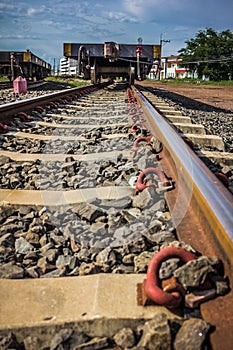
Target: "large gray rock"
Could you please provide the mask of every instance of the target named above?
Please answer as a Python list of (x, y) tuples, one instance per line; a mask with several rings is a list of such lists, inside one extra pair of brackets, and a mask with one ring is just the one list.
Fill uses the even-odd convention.
[(206, 279), (209, 274), (213, 274), (216, 275), (217, 273), (217, 267), (219, 266), (220, 262), (218, 258), (216, 257), (208, 257), (202, 256), (194, 260), (190, 261), (177, 269), (174, 273), (174, 275), (179, 281), (186, 289), (199, 286), (200, 284), (204, 283)]
[(153, 233), (154, 229), (156, 230), (156, 227), (155, 227), (151, 230), (150, 230), (143, 235), (147, 238), (148, 242), (154, 245), (160, 245), (164, 243), (165, 242), (173, 242), (175, 238), (175, 236), (172, 232), (168, 231), (164, 231)]
[[(51, 232), (49, 237), (50, 241), (55, 243), (57, 245), (65, 245), (65, 242), (68, 241), (68, 238), (63, 236), (64, 235), (59, 234), (55, 234), (57, 233), (53, 231), (54, 232)], [(40, 243), (41, 245), (41, 242)]]
[(121, 274), (130, 274), (134, 273), (134, 267), (132, 266), (127, 266), (123, 264), (122, 264), (120, 265), (119, 265), (112, 269), (112, 273)]
[(174, 343), (174, 350), (201, 350), (203, 344), (210, 329), (211, 325), (206, 322), (203, 320), (196, 318), (191, 318), (183, 323), (183, 324), (177, 333)]
[(134, 267), (135, 273), (146, 273), (148, 266), (151, 260), (155, 254), (156, 253), (152, 252), (145, 251), (140, 254), (141, 255), (135, 256), (134, 261), (135, 269)]
[(38, 233), (32, 231), (28, 231), (25, 237), (26, 240), (31, 244), (35, 245), (39, 245), (40, 237)]
[(150, 220), (148, 230), (148, 234), (151, 235), (156, 233), (162, 229), (162, 225), (161, 221), (160, 221), (156, 219), (150, 218)]
[(40, 278), (55, 278), (64, 276), (66, 272), (66, 267), (62, 267), (64, 268), (59, 268), (49, 272), (45, 274), (40, 276)]
[(12, 262), (10, 262), (6, 264), (0, 266), (0, 278), (6, 278), (15, 279), (19, 279), (24, 277), (24, 269), (19, 266), (13, 264), (15, 263)]
[(133, 254), (139, 254), (147, 249), (147, 243), (144, 237), (139, 237), (134, 240), (130, 242), (123, 247), (124, 251), (124, 254), (132, 253)]
[(122, 328), (120, 331), (115, 334), (113, 338), (116, 344), (122, 348), (131, 348), (135, 345), (136, 341), (134, 333), (132, 329), (130, 328)]
[(170, 241), (168, 242), (164, 242), (164, 244), (162, 244), (161, 249), (161, 250), (167, 247), (171, 247), (172, 246), (176, 247), (180, 247), (192, 252), (195, 254), (196, 253), (195, 249), (191, 246), (182, 241), (179, 241), (175, 240), (171, 242)]
[(59, 252), (55, 249), (50, 249), (46, 251), (44, 255), (47, 259), (49, 261), (47, 262), (54, 263), (57, 257), (58, 253)]
[(89, 263), (87, 262), (90, 262), (90, 253), (87, 247), (85, 247), (81, 248), (78, 252), (77, 254), (76, 252), (76, 256), (79, 260), (80, 261)]
[(61, 345), (63, 350), (64, 349), (62, 345), (70, 338), (73, 332), (74, 331), (70, 328), (64, 328), (66, 329), (62, 329), (57, 333), (55, 334), (50, 343), (50, 350), (55, 350), (59, 348), (60, 348)]
[(41, 342), (39, 338), (31, 336), (29, 336), (24, 339), (24, 344), (25, 350), (31, 350), (40, 349), (41, 347)]
[(130, 233), (131, 232), (129, 227), (128, 226), (124, 226), (117, 228), (114, 233), (112, 237), (118, 241), (122, 241), (120, 240), (124, 241), (125, 237), (127, 237)]
[(98, 265), (93, 263), (82, 263), (79, 268), (78, 271), (79, 275), (82, 276), (87, 275), (94, 274), (102, 272), (104, 272), (100, 269), (102, 268)]
[(133, 267), (134, 263), (134, 259), (136, 255), (134, 254), (128, 254), (124, 256), (123, 255), (122, 262), (124, 265), (132, 265)]
[(11, 188), (19, 188), (20, 186), (20, 179), (14, 175), (11, 175), (10, 178), (10, 182)]
[(11, 233), (7, 233), (5, 234), (1, 237), (0, 238), (0, 246), (5, 247), (12, 247), (14, 243), (14, 235)]
[(23, 230), (23, 223), (20, 221), (16, 223), (9, 223), (9, 224), (5, 222), (0, 228), (0, 232), (5, 234), (6, 233), (13, 233), (11, 234), (15, 233), (20, 230)]
[(171, 277), (176, 269), (177, 269), (179, 265), (180, 259), (174, 258), (172, 258), (167, 260), (162, 263), (159, 272), (159, 277), (162, 281), (162, 279), (167, 279)]
[(74, 256), (69, 255), (67, 256), (63, 255), (59, 255), (56, 261), (56, 267), (59, 268), (68, 267), (70, 269), (74, 269), (74, 268), (76, 264), (76, 257)]
[(21, 237), (17, 239), (16, 238), (15, 245), (15, 249), (17, 253), (22, 254), (27, 254), (32, 251), (34, 250), (34, 246), (29, 243), (25, 238)]
[(5, 335), (0, 336), (0, 349), (4, 350), (11, 349), (16, 349), (16, 350), (20, 349), (20, 345), (17, 340), (15, 335), (12, 333), (8, 333), (8, 334), (4, 336)]
[(37, 262), (37, 266), (39, 269), (40, 273), (44, 274), (50, 271), (55, 269), (55, 265), (51, 264), (47, 261), (46, 257), (44, 257), (40, 258)]
[(165, 199), (161, 198), (163, 199), (161, 199), (152, 205), (149, 210), (149, 213), (157, 213), (155, 212), (160, 211), (164, 212), (165, 211), (167, 206), (166, 203)]
[(146, 227), (144, 223), (142, 222), (138, 222), (134, 223), (129, 226), (132, 233), (138, 233), (137, 237), (141, 237), (142, 233), (146, 231)]
[(113, 266), (116, 262), (116, 255), (114, 251), (109, 247), (108, 247), (99, 252), (98, 255), (96, 257), (96, 262), (100, 264), (108, 264), (109, 266)]
[(27, 277), (34, 278), (38, 278), (40, 273), (40, 268), (36, 266), (31, 266), (33, 267), (26, 268), (25, 271)]
[(136, 207), (142, 209), (149, 207), (155, 202), (160, 200), (160, 198), (154, 187), (148, 187), (145, 189), (133, 198), (133, 207)]
[(171, 348), (171, 339), (170, 328), (168, 322), (168, 320), (166, 314), (162, 313), (160, 314), (156, 314), (156, 315), (152, 320), (148, 321), (143, 325), (141, 329), (143, 333), (142, 334), (141, 338), (138, 344), (138, 347), (142, 347), (148, 350), (170, 350)]
[(143, 170), (147, 168), (148, 166), (148, 157), (144, 155), (138, 159), (137, 163), (138, 169)]
[(86, 203), (81, 203), (73, 206), (73, 212), (77, 214), (83, 219), (85, 219), (89, 221), (90, 222), (94, 222), (97, 218), (105, 215), (104, 211), (97, 207), (92, 204)]
[(15, 210), (14, 206), (9, 204), (2, 204), (0, 207), (0, 214), (1, 220), (4, 220), (11, 215), (12, 215)]
[(48, 243), (44, 245), (40, 248), (40, 253), (41, 251), (42, 255), (45, 255), (48, 250), (54, 248), (54, 244), (51, 242)]

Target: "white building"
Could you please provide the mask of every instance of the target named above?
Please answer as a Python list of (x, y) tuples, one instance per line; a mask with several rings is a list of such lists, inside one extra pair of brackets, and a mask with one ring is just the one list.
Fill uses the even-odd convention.
[(75, 76), (76, 76), (77, 72), (77, 60), (70, 58), (61, 58), (60, 61), (60, 75)]
[(150, 72), (148, 77), (151, 79), (156, 79), (160, 80), (164, 79), (173, 78), (183, 79), (184, 78), (191, 77), (190, 73), (187, 69), (179, 67), (179, 63), (183, 60), (177, 57), (179, 56), (175, 56), (171, 55), (173, 56), (162, 57), (161, 61), (161, 65), (159, 67), (159, 61), (155, 61)]

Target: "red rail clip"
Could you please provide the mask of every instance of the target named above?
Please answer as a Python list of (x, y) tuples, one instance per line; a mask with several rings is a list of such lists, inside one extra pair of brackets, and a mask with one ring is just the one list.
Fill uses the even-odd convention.
[(217, 178), (221, 181), (226, 188), (229, 188), (229, 183), (230, 185), (228, 177), (224, 174), (219, 172), (216, 172), (214, 173)]
[(29, 115), (24, 112), (20, 112), (18, 113), (17, 113), (16, 117), (19, 117), (21, 121), (30, 121), (30, 115)]
[(162, 262), (163, 262), (171, 258), (179, 258), (185, 263), (192, 260), (196, 259), (195, 255), (189, 251), (183, 248), (177, 247), (168, 247), (158, 252), (152, 259), (148, 267), (145, 288), (146, 295), (153, 301), (158, 304), (166, 306), (168, 308), (175, 308), (179, 306), (182, 300), (182, 296), (179, 290), (169, 293), (161, 289), (160, 285), (159, 272)]
[(147, 174), (153, 173), (157, 175), (162, 183), (163, 186), (171, 186), (171, 184), (169, 180), (163, 172), (159, 169), (155, 167), (149, 167), (151, 168), (147, 168), (140, 173), (137, 180), (136, 187), (139, 191), (141, 191), (150, 186), (151, 186), (151, 181), (146, 182), (146, 184), (143, 183), (143, 181)]
[(8, 130), (8, 126), (4, 124), (0, 123), (0, 130), (3, 132), (7, 132)]
[(39, 112), (42, 113), (46, 112), (46, 108), (45, 110), (44, 108), (40, 106), (36, 106), (34, 109)]

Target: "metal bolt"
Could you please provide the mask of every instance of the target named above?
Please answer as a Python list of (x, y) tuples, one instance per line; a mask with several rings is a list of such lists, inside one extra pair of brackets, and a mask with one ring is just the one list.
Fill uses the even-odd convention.
[(200, 291), (194, 291), (191, 293), (185, 295), (185, 306), (191, 308), (195, 308), (197, 307), (203, 302), (213, 298), (216, 296), (216, 292), (214, 288), (212, 288), (212, 289)]

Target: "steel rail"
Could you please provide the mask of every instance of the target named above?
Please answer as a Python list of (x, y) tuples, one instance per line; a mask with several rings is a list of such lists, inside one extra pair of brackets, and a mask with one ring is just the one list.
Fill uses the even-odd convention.
[[(35, 97), (23, 100), (5, 104), (1, 105), (0, 106), (0, 122), (5, 122), (21, 111), (26, 112), (33, 110), (36, 106), (40, 105), (42, 106), (48, 104), (49, 102), (53, 102), (58, 100), (60, 98), (64, 98), (68, 96), (74, 95), (85, 90), (91, 91), (92, 90), (96, 89), (96, 87), (92, 86), (88, 86), (84, 87), (67, 89), (37, 97)], [(99, 86), (106, 86), (103, 84)]]
[[(208, 217), (212, 216), (214, 221), (209, 222), (209, 230), (214, 234), (218, 234), (219, 242), (222, 245), (222, 241), (223, 237), (220, 234), (224, 235), (226, 240), (231, 246), (221, 246), (227, 252), (226, 256), (229, 256), (229, 252), (233, 253), (233, 197), (230, 193), (216, 177), (201, 161), (196, 155), (186, 144), (179, 135), (172, 127), (156, 110), (140, 92), (135, 89), (141, 101), (152, 128), (171, 156), (176, 165), (177, 171), (180, 179), (185, 179), (186, 183), (186, 188), (190, 189), (190, 186), (197, 189), (201, 198), (206, 202), (205, 204), (207, 212), (202, 214)], [(196, 193), (189, 193), (192, 196)], [(216, 232), (219, 228), (221, 232)]]
[[(163, 151), (159, 162), (166, 174), (170, 176), (175, 183), (175, 189), (165, 194), (166, 198), (179, 239), (184, 241), (192, 246), (203, 255), (217, 255), (223, 262), (226, 275), (229, 277), (231, 285), (233, 281), (233, 196), (188, 146), (168, 121), (157, 112), (157, 111), (138, 90), (134, 88), (137, 100), (141, 105), (147, 118), (148, 124), (151, 131), (163, 144)], [(223, 344), (225, 349), (231, 348), (233, 341), (233, 334), (229, 332), (229, 325), (233, 323), (233, 306), (232, 304), (233, 292), (231, 291), (226, 295), (201, 304), (201, 311), (204, 319), (217, 327), (210, 337), (213, 350), (221, 349)]]
[[(27, 88), (33, 88), (43, 85), (47, 84), (47, 82), (43, 80), (39, 81), (27, 81)], [(0, 82), (0, 88), (1, 90), (5, 89), (8, 90), (12, 90), (13, 88), (13, 81), (9, 82)]]

